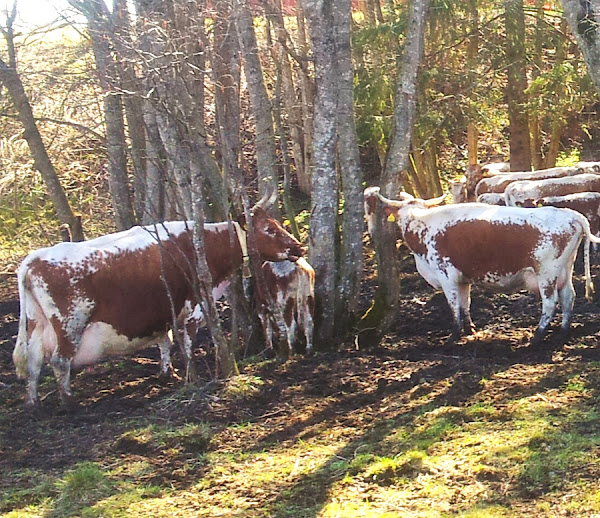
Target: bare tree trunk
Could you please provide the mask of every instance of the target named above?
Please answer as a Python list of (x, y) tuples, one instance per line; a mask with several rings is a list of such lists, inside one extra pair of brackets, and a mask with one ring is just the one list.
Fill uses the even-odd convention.
[[(479, 15), (477, 5), (477, 0), (468, 0), (467, 5), (469, 19), (468, 24), (469, 37), (467, 51), (467, 72), (471, 77), (473, 82), (475, 80), (474, 76), (477, 62), (477, 57), (479, 45)], [(470, 120), (467, 127), (468, 153), (468, 162), (469, 166), (476, 166), (478, 163), (478, 133), (477, 126), (474, 120)]]
[(302, 138), (302, 114), (301, 107), (296, 92), (296, 87), (294, 83), (293, 73), (288, 54), (286, 49), (289, 44), (284, 24), (284, 20), (282, 12), (281, 0), (274, 0), (274, 6), (272, 14), (273, 23), (275, 31), (275, 45), (273, 45), (273, 50), (274, 58), (278, 65), (281, 77), (283, 105), (287, 114), (287, 121), (288, 125), (294, 164), (297, 177), (301, 178), (306, 176), (305, 170), (303, 145)]
[(217, 119), (220, 128), (219, 137), (224, 148), (222, 163), (225, 178), (232, 174), (238, 166), (241, 149), (240, 134), (241, 117), (240, 110), (240, 72), (239, 43), (235, 26), (231, 18), (231, 2), (227, 0), (220, 0), (214, 3), (216, 14), (214, 21), (214, 40), (213, 49), (210, 54), (212, 65), (214, 81), (216, 87), (215, 92)]
[[(396, 198), (409, 166), (409, 156), (415, 117), (417, 93), (417, 76), (424, 49), (424, 37), (426, 16), (428, 11), (430, 0), (413, 0), (410, 7), (405, 48), (401, 67), (397, 79), (394, 114), (394, 129), (385, 162), (381, 188), (384, 195), (391, 198)], [(384, 224), (380, 213), (377, 219), (375, 244), (377, 253), (379, 286), (372, 306), (363, 318), (362, 325), (361, 344), (367, 345), (377, 343), (380, 337), (390, 326), (398, 303), (400, 290), (398, 257), (396, 247), (396, 228)]]
[[(256, 123), (256, 153), (259, 181), (259, 197), (270, 189), (277, 189), (277, 159), (275, 146), (272, 111), (271, 105), (264, 82), (264, 78), (259, 58), (257, 45), (252, 16), (246, 0), (235, 0), (234, 17), (238, 34), (240, 47), (244, 60), (244, 69), (253, 111)], [(273, 214), (278, 214), (278, 209), (275, 205), (272, 210)]]
[(123, 101), (127, 121), (128, 133), (131, 143), (131, 159), (133, 167), (134, 206), (137, 217), (140, 221), (145, 207), (146, 165), (146, 151), (145, 147), (146, 141), (144, 126), (143, 105), (140, 88), (140, 79), (136, 77), (133, 43), (131, 36), (131, 23), (126, 0), (114, 0), (113, 16), (115, 27), (113, 40), (118, 57), (118, 63), (120, 67), (120, 72)]
[(312, 81), (308, 73), (308, 45), (306, 39), (306, 34), (304, 10), (303, 4), (305, 0), (297, 0), (296, 5), (296, 17), (298, 29), (298, 52), (300, 63), (300, 83), (302, 118), (304, 154), (303, 162), (304, 166), (303, 175), (297, 171), (298, 184), (301, 191), (306, 194), (310, 194), (311, 190), (311, 182), (310, 173), (312, 142), (313, 120), (313, 109), (312, 102), (314, 95)]
[(593, 82), (597, 92), (600, 93), (600, 2), (597, 0), (561, 0), (565, 17), (573, 34), (574, 34), (587, 66), (587, 69)]
[(363, 267), (363, 247), (362, 242), (364, 223), (362, 188), (362, 175), (360, 164), (359, 148), (354, 116), (353, 69), (351, 50), (351, 0), (334, 0), (334, 18), (337, 68), (339, 85), (338, 90), (337, 129), (339, 141), (338, 146), (338, 154), (341, 167), (341, 181), (344, 197), (344, 210), (342, 216), (342, 232), (335, 328), (342, 331), (348, 328), (355, 319), (358, 308)]
[(0, 58), (0, 81), (7, 89), (17, 111), (19, 119), (24, 128), (24, 137), (33, 156), (35, 168), (41, 173), (56, 211), (60, 223), (69, 225), (73, 241), (83, 241), (84, 237), (80, 219), (76, 217), (71, 208), (49, 156), (34, 119), (33, 112), (20, 78), (15, 68), (9, 66)]
[(157, 119), (157, 114), (155, 109), (150, 102), (145, 102), (144, 109), (144, 121), (146, 129), (146, 179), (144, 187), (144, 207), (141, 218), (143, 224), (148, 224), (165, 221), (165, 188), (164, 184), (166, 176), (166, 153), (160, 135)]
[(219, 363), (218, 367), (221, 375), (226, 378), (239, 374), (239, 370), (236, 362), (234, 353), (227, 340), (220, 324), (218, 313), (212, 291), (212, 278), (206, 258), (204, 238), (204, 224), (205, 220), (203, 211), (204, 201), (202, 197), (203, 190), (201, 174), (199, 170), (192, 177), (192, 194), (194, 213), (194, 242), (196, 254), (196, 263), (199, 301), (216, 350)]
[(525, 91), (527, 86), (525, 51), (525, 28), (523, 6), (523, 0), (505, 0), (505, 7), (507, 74), (506, 94), (508, 102), (510, 143), (510, 160), (511, 170), (518, 171), (527, 171), (531, 169), (531, 156), (528, 113), (524, 107), (526, 99)]
[(312, 189), (311, 220), (309, 236), (309, 260), (316, 272), (315, 295), (315, 330), (316, 342), (321, 348), (331, 343), (334, 339), (335, 325), (336, 269), (335, 247), (336, 225), (338, 208), (337, 177), (335, 167), (337, 102), (338, 95), (337, 72), (335, 54), (335, 44), (332, 27), (335, 27), (331, 3), (320, 0), (305, 0), (308, 27), (313, 47), (316, 92), (314, 102), (314, 129), (312, 147)]

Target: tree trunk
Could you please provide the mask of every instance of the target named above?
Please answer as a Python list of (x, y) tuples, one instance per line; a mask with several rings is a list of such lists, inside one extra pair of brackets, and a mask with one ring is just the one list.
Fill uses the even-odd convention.
[(313, 120), (313, 108), (312, 103), (314, 95), (313, 89), (313, 84), (308, 72), (308, 45), (306, 39), (306, 34), (304, 10), (303, 3), (306, 0), (297, 0), (296, 5), (296, 18), (298, 29), (298, 52), (300, 63), (300, 86), (301, 100), (304, 156), (303, 160), (304, 168), (303, 174), (297, 171), (298, 184), (301, 191), (310, 196), (311, 188), (311, 182), (310, 173), (312, 142)]
[(24, 135), (34, 160), (34, 166), (41, 173), (56, 211), (60, 223), (69, 225), (73, 241), (83, 241), (84, 237), (80, 219), (76, 217), (70, 206), (66, 195), (61, 185), (57, 174), (49, 157), (45, 146), (34, 119), (33, 112), (20, 78), (15, 68), (10, 67), (0, 58), (0, 82), (4, 84), (8, 91), (17, 111), (19, 119), (24, 128)]
[[(278, 189), (277, 161), (274, 136), (272, 109), (264, 82), (264, 78), (258, 52), (258, 48), (255, 35), (252, 16), (246, 0), (235, 0), (234, 17), (238, 34), (240, 47), (244, 60), (244, 69), (256, 125), (256, 153), (259, 182), (259, 198), (270, 189)], [(278, 215), (278, 209), (276, 205), (270, 210), (274, 215)]]
[(510, 163), (512, 171), (531, 171), (531, 156), (528, 113), (525, 108), (526, 96), (525, 92), (527, 85), (525, 51), (525, 26), (522, 0), (505, 0), (506, 51), (507, 65), (507, 79), (506, 94), (508, 103), (510, 146)]
[[(394, 129), (385, 162), (381, 188), (384, 195), (391, 198), (396, 198), (409, 166), (409, 155), (416, 109), (417, 89), (417, 76), (424, 49), (424, 39), (426, 16), (428, 11), (430, 0), (412, 0), (407, 27), (406, 43), (401, 67), (398, 74), (396, 89), (394, 115)], [(394, 317), (400, 291), (399, 268), (396, 246), (397, 227), (385, 224), (380, 211), (378, 211), (375, 242), (378, 266), (378, 278), (379, 284), (373, 305), (365, 315), (361, 326), (364, 330), (360, 338), (361, 345), (368, 345), (378, 343), (380, 337), (390, 326)]]
[(342, 230), (336, 320), (336, 328), (343, 331), (349, 327), (355, 319), (358, 307), (363, 267), (363, 247), (362, 242), (364, 223), (362, 188), (362, 175), (360, 164), (359, 148), (354, 116), (353, 81), (354, 77), (351, 50), (351, 0), (334, 0), (334, 22), (336, 29), (336, 58), (339, 84), (338, 91), (337, 127), (339, 142), (338, 154), (341, 167), (341, 181), (344, 197), (344, 210), (342, 216)]
[(130, 151), (133, 170), (134, 206), (137, 219), (141, 220), (145, 205), (146, 165), (145, 159), (146, 155), (146, 141), (143, 112), (143, 101), (140, 90), (141, 80), (136, 77), (134, 64), (135, 60), (133, 41), (131, 35), (131, 23), (126, 0), (114, 0), (114, 7), (113, 16), (115, 27), (113, 39), (118, 58), (119, 69), (122, 85), (122, 93), (126, 116), (128, 133), (131, 143)]
[(121, 100), (118, 72), (110, 42), (114, 37), (110, 24), (110, 14), (103, 0), (69, 0), (70, 4), (84, 15), (87, 20), (101, 87), (104, 93), (104, 108), (106, 131), (106, 145), (109, 175), (109, 187), (117, 226), (120, 230), (129, 228), (136, 224), (129, 188), (127, 173), (127, 160), (123, 108)]
[(312, 188), (311, 221), (309, 235), (309, 261), (316, 271), (315, 294), (315, 345), (321, 348), (332, 344), (335, 334), (335, 312), (336, 280), (335, 242), (338, 207), (337, 178), (335, 167), (336, 133), (336, 126), (338, 91), (335, 46), (332, 27), (335, 28), (331, 2), (325, 2), (321, 0), (305, 0), (304, 4), (313, 51), (315, 71), (314, 126), (312, 149)]
[(278, 64), (279, 70), (279, 75), (281, 76), (283, 105), (287, 114), (287, 122), (289, 129), (293, 159), (297, 177), (301, 178), (306, 176), (305, 171), (304, 156), (302, 136), (302, 114), (301, 107), (296, 92), (296, 87), (294, 83), (293, 72), (286, 48), (288, 44), (281, 4), (281, 0), (275, 0), (272, 19), (275, 31), (275, 44), (273, 47), (273, 52), (275, 60)]
[(569, 0), (561, 0), (565, 16), (572, 32), (575, 36), (579, 47), (583, 55), (590, 76), (598, 93), (600, 94), (600, 8), (598, 0), (591, 1)]

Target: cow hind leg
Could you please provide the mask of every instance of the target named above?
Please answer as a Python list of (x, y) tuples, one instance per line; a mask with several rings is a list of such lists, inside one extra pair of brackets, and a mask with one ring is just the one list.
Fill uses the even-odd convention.
[(33, 409), (39, 407), (38, 386), (39, 378), (43, 362), (42, 337), (42, 333), (39, 328), (36, 328), (29, 339), (25, 347), (27, 347), (27, 381), (26, 408)]
[(467, 335), (472, 335), (475, 331), (475, 327), (472, 321), (470, 313), (470, 308), (471, 300), (470, 296), (471, 286), (470, 284), (460, 284), (459, 287), (459, 302), (460, 310), (462, 313), (462, 326), (463, 332)]
[(530, 346), (534, 347), (540, 345), (546, 335), (552, 319), (556, 311), (556, 307), (558, 300), (558, 295), (555, 282), (554, 284), (540, 285), (540, 291), (542, 302), (542, 314), (537, 328), (530, 342)]
[(444, 285), (443, 290), (453, 315), (454, 324), (452, 332), (446, 342), (449, 345), (453, 344), (460, 338), (462, 329), (463, 322), (460, 301), (459, 290), (455, 286), (445, 287)]
[(71, 360), (55, 352), (50, 361), (53, 370), (57, 381), (60, 398), (67, 409), (71, 411), (76, 409), (77, 405), (72, 395), (70, 385)]

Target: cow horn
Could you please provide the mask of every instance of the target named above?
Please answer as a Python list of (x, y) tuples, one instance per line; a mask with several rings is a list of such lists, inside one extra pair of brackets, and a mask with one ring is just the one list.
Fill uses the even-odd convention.
[(389, 199), (385, 197), (379, 192), (377, 192), (377, 197), (385, 204), (392, 207), (401, 207), (404, 205), (404, 201), (406, 201), (406, 199), (400, 200), (395, 200)]
[(443, 202), (446, 197), (446, 193), (441, 196), (436, 198), (426, 200), (422, 200), (425, 207), (431, 207), (439, 205)]
[(277, 198), (277, 191), (270, 185), (268, 185), (262, 198), (255, 204), (254, 208), (261, 208), (267, 210), (274, 204)]

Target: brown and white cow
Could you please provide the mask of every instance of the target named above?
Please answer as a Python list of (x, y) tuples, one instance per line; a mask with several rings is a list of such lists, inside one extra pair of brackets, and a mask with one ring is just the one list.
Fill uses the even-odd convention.
[[(57, 379), (62, 400), (66, 404), (71, 404), (70, 368), (92, 364), (107, 356), (128, 354), (157, 342), (161, 351), (161, 374), (168, 374), (170, 366), (169, 352), (171, 344), (168, 333), (172, 326), (173, 315), (177, 315), (185, 332), (190, 321), (200, 320), (199, 309), (194, 293), (195, 266), (192, 222), (175, 221), (144, 227), (137, 227), (84, 242), (59, 244), (32, 252), (21, 264), (18, 274), (20, 305), (19, 331), (13, 357), (18, 376), (27, 379), (26, 404), (31, 407), (38, 404), (38, 379), (43, 362), (49, 361)], [(234, 222), (235, 236), (232, 240), (228, 222), (205, 224), (206, 257), (212, 276), (214, 297), (220, 298), (235, 270), (242, 264), (245, 247), (245, 232)], [(262, 200), (253, 209), (252, 222), (257, 249), (263, 259), (275, 261), (296, 260), (303, 255), (303, 249), (298, 241), (264, 210)], [(185, 340), (187, 361), (191, 360), (191, 337), (187, 336)]]
[(298, 328), (303, 331), (306, 342), (306, 353), (310, 354), (312, 349), (314, 306), (314, 293), (315, 273), (313, 268), (303, 257), (294, 262), (277, 262), (265, 261), (262, 266), (262, 275), (263, 287), (266, 291), (262, 296), (259, 313), (268, 347), (273, 348), (274, 324), (279, 332), (280, 338), (286, 337), (290, 355), (294, 354), (294, 345), (296, 341)]
[(516, 181), (533, 180), (541, 180), (553, 178), (557, 178), (582, 174), (591, 172), (583, 167), (571, 166), (573, 167), (560, 167), (524, 172), (516, 172), (497, 174), (481, 179), (477, 184), (475, 188), (475, 197), (485, 193), (503, 193), (509, 185)]
[(479, 203), (483, 203), (491, 205), (500, 205), (505, 206), (505, 200), (504, 193), (483, 193), (478, 196), (476, 201)]
[(551, 206), (559, 208), (568, 208), (576, 211), (584, 215), (588, 220), (590, 224), (590, 229), (591, 233), (597, 236), (600, 232), (600, 192), (582, 192), (558, 196), (548, 196), (525, 204), (526, 207), (536, 207)]
[(453, 312), (454, 326), (449, 342), (457, 340), (462, 332), (472, 333), (474, 329), (470, 314), (470, 288), (473, 283), (487, 284), (506, 290), (524, 287), (540, 295), (542, 302), (542, 317), (530, 344), (535, 345), (541, 342), (546, 333), (559, 300), (563, 310), (562, 329), (568, 331), (575, 295), (572, 281), (573, 265), (581, 239), (585, 240), (584, 252), (586, 281), (586, 297), (590, 298), (593, 290), (589, 262), (589, 242), (600, 242), (591, 234), (587, 219), (575, 211), (550, 207), (535, 209), (495, 206), (476, 203), (429, 208), (432, 203), (428, 200), (392, 200), (379, 196), (384, 205), (384, 213), (397, 222), (405, 242), (414, 255), (418, 271), (430, 285), (443, 291)]
[(590, 174), (580, 174), (580, 175), (558, 178), (552, 178), (541, 180), (525, 180), (512, 183), (505, 189), (505, 201), (507, 206), (524, 206), (531, 205), (534, 201), (545, 197), (554, 196), (559, 196), (581, 192), (600, 192), (600, 175)]

